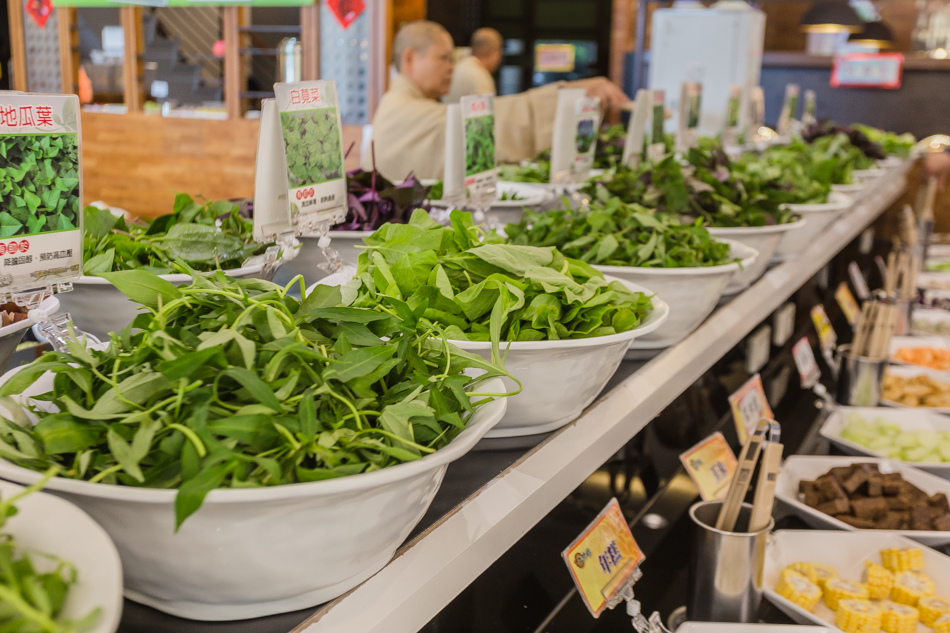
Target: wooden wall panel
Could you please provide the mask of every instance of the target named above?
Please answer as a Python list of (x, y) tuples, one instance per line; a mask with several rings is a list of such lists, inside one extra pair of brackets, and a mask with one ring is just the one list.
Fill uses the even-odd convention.
[[(811, 2), (766, 2), (760, 6), (767, 16), (765, 46), (766, 50), (805, 51), (806, 37), (799, 27), (801, 18), (811, 5)], [(911, 49), (911, 36), (916, 20), (916, 10), (915, 3), (908, 0), (893, 0), (878, 3), (882, 18), (894, 32), (896, 41), (894, 50), (906, 52)]]
[[(256, 120), (237, 119), (222, 121), (170, 118), (133, 113), (122, 115), (82, 113), (82, 146), (84, 197), (85, 203), (100, 200), (144, 217), (154, 217), (171, 211), (175, 193), (182, 192), (214, 199), (253, 197), (255, 161), (259, 124)], [(361, 126), (343, 126), (344, 149), (357, 142), (346, 163), (347, 169), (358, 168)]]

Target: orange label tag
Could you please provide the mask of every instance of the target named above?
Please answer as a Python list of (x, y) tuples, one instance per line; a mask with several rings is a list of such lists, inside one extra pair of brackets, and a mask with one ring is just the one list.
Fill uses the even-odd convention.
[(616, 499), (612, 499), (608, 505), (586, 529), (583, 534), (561, 553), (569, 569), (580, 594), (591, 613), (597, 618), (608, 607), (611, 599), (623, 590), (628, 580), (645, 558), (633, 537), (628, 524)]
[(848, 287), (846, 282), (841, 282), (836, 290), (834, 296), (849, 324), (853, 327), (855, 326), (860, 309), (853, 295)]
[(729, 397), (729, 401), (740, 443), (745, 444), (750, 434), (762, 418), (772, 418), (774, 415), (767, 400), (760, 374), (756, 374)]
[(688, 473), (696, 485), (703, 500), (708, 501), (720, 500), (725, 497), (729, 486), (737, 468), (737, 458), (721, 433), (717, 432), (680, 455), (680, 459)]

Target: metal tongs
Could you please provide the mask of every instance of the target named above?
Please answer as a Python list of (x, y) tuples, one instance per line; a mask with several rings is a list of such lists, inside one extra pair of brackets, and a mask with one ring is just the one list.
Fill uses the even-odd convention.
[(743, 447), (738, 460), (737, 470), (729, 488), (716, 523), (716, 529), (728, 532), (734, 532), (745, 495), (750, 485), (754, 471), (761, 458), (761, 467), (755, 490), (752, 510), (749, 521), (748, 532), (757, 532), (768, 527), (774, 503), (776, 480), (781, 461), (783, 446), (780, 442), (781, 434), (781, 426), (776, 420), (762, 419)]

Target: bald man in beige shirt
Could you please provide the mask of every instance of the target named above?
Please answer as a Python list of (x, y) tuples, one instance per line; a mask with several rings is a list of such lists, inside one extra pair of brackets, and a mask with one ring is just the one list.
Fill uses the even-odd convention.
[[(376, 168), (390, 180), (400, 180), (413, 173), (420, 178), (441, 179), (443, 174), (447, 106), (437, 100), (449, 92), (453, 74), (452, 54), (454, 46), (452, 38), (444, 28), (434, 22), (416, 21), (404, 25), (393, 40), (393, 59), (399, 72), (379, 103), (373, 119), (373, 150), (362, 157), (363, 169), (371, 169), (374, 155)], [(604, 78), (595, 78), (533, 89), (521, 94), (494, 98), (496, 150), (500, 162), (515, 162), (535, 157), (539, 151), (550, 148), (559, 85), (586, 88), (589, 95), (600, 98), (606, 111), (630, 100), (620, 89)]]
[(503, 38), (497, 30), (490, 28), (482, 28), (475, 31), (471, 40), (471, 54), (461, 59), (455, 64), (450, 91), (441, 99), (443, 103), (458, 103), (463, 96), (488, 94), (496, 94), (496, 87), (493, 75), (500, 65), (503, 55)]

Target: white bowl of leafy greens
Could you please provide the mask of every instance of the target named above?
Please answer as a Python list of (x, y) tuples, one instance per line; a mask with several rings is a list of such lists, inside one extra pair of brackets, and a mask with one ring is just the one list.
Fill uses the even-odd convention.
[(774, 259), (780, 261), (798, 254), (823, 232), (835, 219), (853, 207), (855, 202), (853, 198), (845, 194), (833, 191), (829, 194), (828, 201), (823, 204), (793, 204), (787, 205), (789, 209), (806, 220), (806, 224), (798, 230), (786, 233), (780, 242), (775, 252)]
[(808, 221), (803, 218), (799, 218), (793, 222), (763, 226), (749, 227), (708, 227), (709, 233), (719, 239), (726, 239), (744, 244), (758, 252), (758, 256), (753, 263), (736, 273), (725, 290), (723, 294), (730, 295), (743, 291), (762, 276), (769, 265), (775, 252), (784, 236), (803, 229)]
[[(649, 290), (635, 284), (607, 278), (586, 263), (566, 258), (554, 248), (505, 244), (500, 236), (476, 227), (471, 214), (456, 210), (451, 213), (451, 227), (443, 227), (420, 212), (415, 213), (408, 225), (386, 225), (366, 241), (368, 247), (352, 281), (343, 285), (344, 303), (370, 307), (382, 297), (392, 297), (423, 313), (423, 317), (444, 328), (443, 335), (459, 348), (504, 364), (507, 373), (520, 382), (522, 392), (509, 398), (507, 415), (489, 435), (497, 438), (545, 433), (571, 422), (593, 401), (618, 367), (631, 340), (657, 329), (667, 317), (670, 308)], [(506, 387), (516, 392), (520, 385), (506, 377)]]
[(71, 341), (67, 354), (49, 354), (2, 377), (0, 435), (7, 448), (0, 466), (0, 477), (29, 485), (54, 463), (64, 468), (46, 489), (80, 506), (112, 536), (122, 560), (127, 597), (174, 615), (201, 620), (247, 619), (309, 607), (337, 597), (383, 567), (423, 515), (439, 487), (448, 463), (464, 455), (505, 413), (500, 369), (433, 336), (419, 316), (384, 302), (379, 310), (341, 307), (341, 290), (323, 285), (298, 302), (286, 289), (265, 281), (231, 279), (222, 274), (196, 278), (191, 286), (178, 287), (142, 271), (112, 273), (116, 286), (135, 297), (142, 286), (156, 288), (145, 314), (107, 345), (91, 350)]

